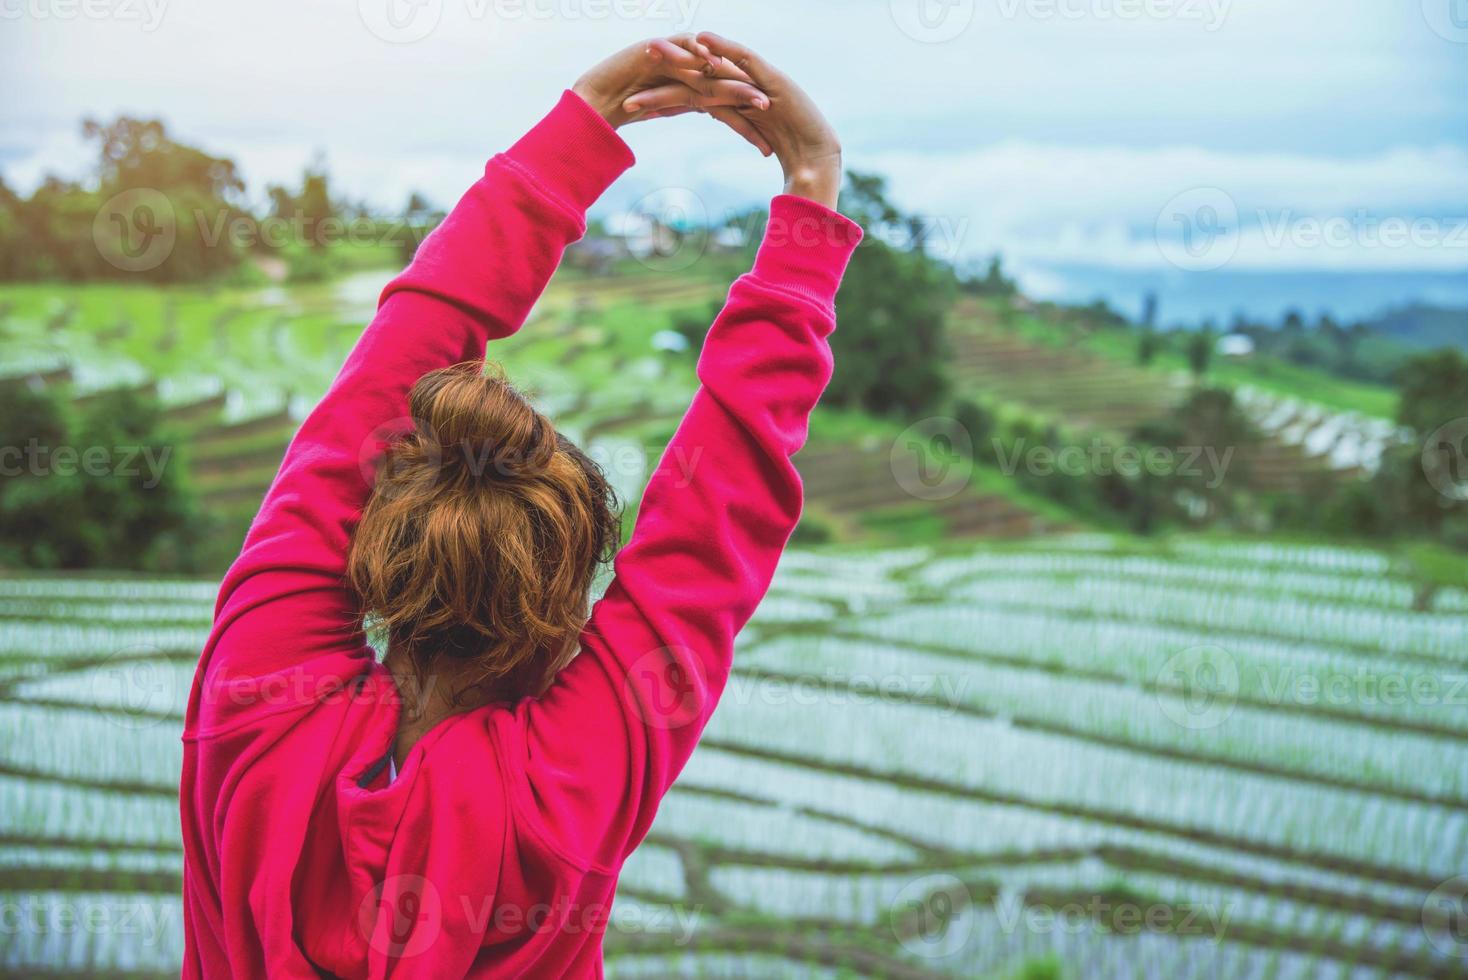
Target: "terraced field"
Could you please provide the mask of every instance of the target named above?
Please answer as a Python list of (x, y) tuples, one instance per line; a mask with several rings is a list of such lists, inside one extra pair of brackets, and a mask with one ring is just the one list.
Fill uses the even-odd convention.
[[(1468, 591), (1441, 588), (1417, 611), (1418, 585), (1376, 552), (1181, 539), (1145, 550), (1107, 538), (1075, 536), (1000, 546), (882, 551), (798, 550), (786, 556), (770, 596), (741, 641), (735, 678), (701, 746), (626, 871), (606, 944), (609, 976), (997, 976), (1294, 977), (1468, 976), (1468, 940), (1463, 931), (1468, 860)], [(161, 976), (179, 963), (179, 851), (175, 802), (182, 706), (214, 592), (212, 582), (0, 577), (0, 889), (6, 914), (0, 973)]]
[[(1149, 369), (1096, 352), (1082, 344), (1078, 333), (1068, 346), (1043, 342), (1001, 324), (992, 305), (965, 299), (953, 311), (950, 334), (957, 390), (979, 392), (989, 401), (1014, 403), (1066, 426), (1070, 431), (1120, 437), (1139, 426), (1169, 417), (1187, 397), (1192, 384), (1186, 373)], [(1237, 388), (1238, 402), (1262, 435), (1258, 444), (1237, 447), (1238, 470), (1254, 490), (1279, 493), (1309, 493), (1318, 482), (1374, 473), (1384, 450), (1401, 437), (1395, 424), (1357, 412), (1337, 411), (1242, 384)]]
[[(377, 269), (319, 285), (216, 291), (108, 286), (0, 286), (0, 335), (6, 350), (0, 384), (21, 379), (66, 386), (80, 401), (108, 387), (129, 386), (157, 391), (182, 442), (184, 462), (207, 510), (243, 532), (270, 483), (296, 426), (326, 387), (371, 313), (390, 272)], [(657, 456), (695, 390), (694, 357), (658, 346), (679, 311), (703, 316), (727, 288), (727, 280), (651, 274), (620, 278), (556, 277), (521, 333), (493, 345), (490, 352), (571, 437), (589, 448), (631, 500), (636, 498), (649, 461)], [(866, 512), (916, 510), (951, 535), (1013, 537), (1052, 526), (1006, 495), (971, 487), (937, 501), (914, 497), (894, 474), (886, 449), (844, 442), (814, 448), (799, 461), (814, 512), (830, 518), (846, 534), (861, 535)]]

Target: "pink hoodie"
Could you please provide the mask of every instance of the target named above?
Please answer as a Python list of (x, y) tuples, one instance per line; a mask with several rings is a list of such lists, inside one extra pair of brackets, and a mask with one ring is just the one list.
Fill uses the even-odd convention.
[(806, 440), (808, 417), (829, 379), (833, 299), (861, 229), (827, 208), (793, 196), (777, 196), (752, 272), (738, 279), (708, 336), (697, 368), (701, 386), (647, 487), (634, 534), (615, 562), (616, 576), (581, 637), (581, 651), (542, 697), (483, 707), (438, 724), (415, 745), (395, 781), (384, 772), (400, 714), (397, 688), (366, 644), (353, 594), (343, 583), (352, 532), (371, 490), (372, 463), (387, 438), (406, 427), (408, 389), (427, 371), (485, 355), (485, 342), (517, 331), (570, 243), (585, 232), (584, 212), (635, 159), (624, 141), (578, 97), (567, 91), (549, 114), (487, 169), (385, 292), (377, 313), (324, 398), (300, 428), (217, 599), (215, 622), (197, 670), (185, 724), (181, 811), (185, 858), (186, 977), (581, 977), (601, 974), (601, 942), (621, 865), (647, 832), (660, 802), (691, 753), (728, 679), (734, 638), (760, 602), (802, 507), (801, 485), (790, 458)]

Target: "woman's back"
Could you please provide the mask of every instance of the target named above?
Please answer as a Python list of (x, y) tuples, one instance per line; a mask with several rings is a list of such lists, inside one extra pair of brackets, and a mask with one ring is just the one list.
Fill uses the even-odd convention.
[(734, 284), (699, 361), (700, 389), (646, 487), (635, 532), (616, 560), (614, 579), (578, 637), (580, 650), (544, 691), (463, 710), (432, 726), (406, 754), (396, 780), (387, 774), (404, 707), (399, 685), (367, 646), (349, 564), (355, 531), (373, 505), (374, 461), (403, 431), (410, 390), (428, 373), (483, 356), (485, 342), (518, 330), (569, 243), (584, 231), (584, 211), (632, 161), (631, 152), (597, 111), (568, 91), (554, 110), (512, 148), (499, 156), (384, 294), (380, 309), (325, 398), (302, 425), (218, 598), (214, 628), (199, 663), (186, 721), (182, 792), (187, 976), (583, 976), (600, 974), (600, 945), (621, 864), (648, 832), (658, 803), (689, 757), (729, 677), (734, 637), (755, 610), (800, 513), (802, 490), (790, 457), (804, 442), (808, 417), (829, 377), (834, 293), (861, 230), (823, 205), (792, 195), (776, 197), (754, 270)]

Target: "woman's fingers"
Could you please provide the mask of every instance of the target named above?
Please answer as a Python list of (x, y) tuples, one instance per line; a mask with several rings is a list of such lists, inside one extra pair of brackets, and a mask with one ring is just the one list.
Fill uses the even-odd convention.
[(718, 67), (721, 59), (713, 53), (691, 33), (683, 33), (666, 38), (671, 43), (681, 47), (696, 57), (701, 62), (701, 66), (706, 72), (711, 72)]
[(726, 106), (742, 106), (757, 109), (767, 108), (770, 102), (763, 92), (748, 83), (730, 80), (701, 77), (698, 82), (679, 81), (652, 87), (631, 96), (623, 102), (623, 109), (630, 113), (659, 110), (681, 106), (695, 108), (710, 108)]
[(702, 32), (695, 37), (697, 42), (705, 46), (711, 53), (731, 62), (733, 67), (750, 79), (752, 83), (763, 89), (774, 87), (778, 82), (781, 75), (758, 55), (743, 45), (710, 32)]
[(651, 60), (658, 64), (662, 71), (683, 70), (701, 73), (708, 68), (708, 60), (694, 51), (667, 38), (656, 38), (648, 41), (645, 50)]
[(733, 108), (718, 107), (706, 110), (709, 115), (727, 125), (759, 150), (767, 158), (773, 153), (773, 148), (763, 136), (756, 125)]

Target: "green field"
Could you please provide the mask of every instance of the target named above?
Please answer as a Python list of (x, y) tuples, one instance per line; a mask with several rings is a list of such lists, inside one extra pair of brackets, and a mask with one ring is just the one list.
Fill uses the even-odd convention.
[[(625, 873), (607, 947), (609, 976), (1052, 976), (1261, 977), (1464, 976), (1462, 938), (1453, 939), (1440, 886), (1468, 868), (1468, 722), (1458, 684), (1468, 666), (1468, 591), (1439, 589), (1428, 610), (1413, 610), (1419, 583), (1390, 558), (1371, 551), (1181, 539), (1149, 547), (1087, 534), (987, 547), (792, 550), (738, 651), (735, 677), (702, 744)], [(168, 974), (181, 957), (176, 799), (183, 701), (210, 615), (214, 583), (97, 577), (0, 578), (0, 807), (5, 903), (26, 926), (7, 935), (0, 970), (19, 975)], [(66, 914), (95, 916), (102, 929), (64, 929)], [(1381, 695), (1394, 683), (1416, 693), (1404, 700)]]
[[(294, 429), (326, 387), (372, 312), (389, 270), (364, 270), (323, 284), (233, 288), (26, 284), (0, 284), (0, 332), (7, 354), (0, 380), (30, 375), (65, 386), (78, 398), (121, 385), (154, 389), (167, 407), (188, 474), (209, 512), (230, 522), (232, 533), (216, 564), (226, 562), (270, 482)], [(736, 272), (727, 257), (713, 257), (692, 274), (636, 273), (597, 278), (564, 271), (558, 274), (518, 335), (492, 344), (488, 351), (564, 430), (607, 467), (624, 497), (635, 500), (650, 462), (672, 432), (697, 384), (695, 350), (668, 350), (669, 330), (681, 319), (706, 325)], [(916, 498), (894, 480), (888, 450), (903, 427), (856, 412), (820, 409), (812, 422), (810, 450), (800, 462), (807, 484), (810, 521), (836, 537), (908, 540), (920, 532), (926, 541), (950, 534), (1009, 537), (1072, 524), (1073, 519), (1002, 479), (975, 479), (963, 492), (939, 501)]]

